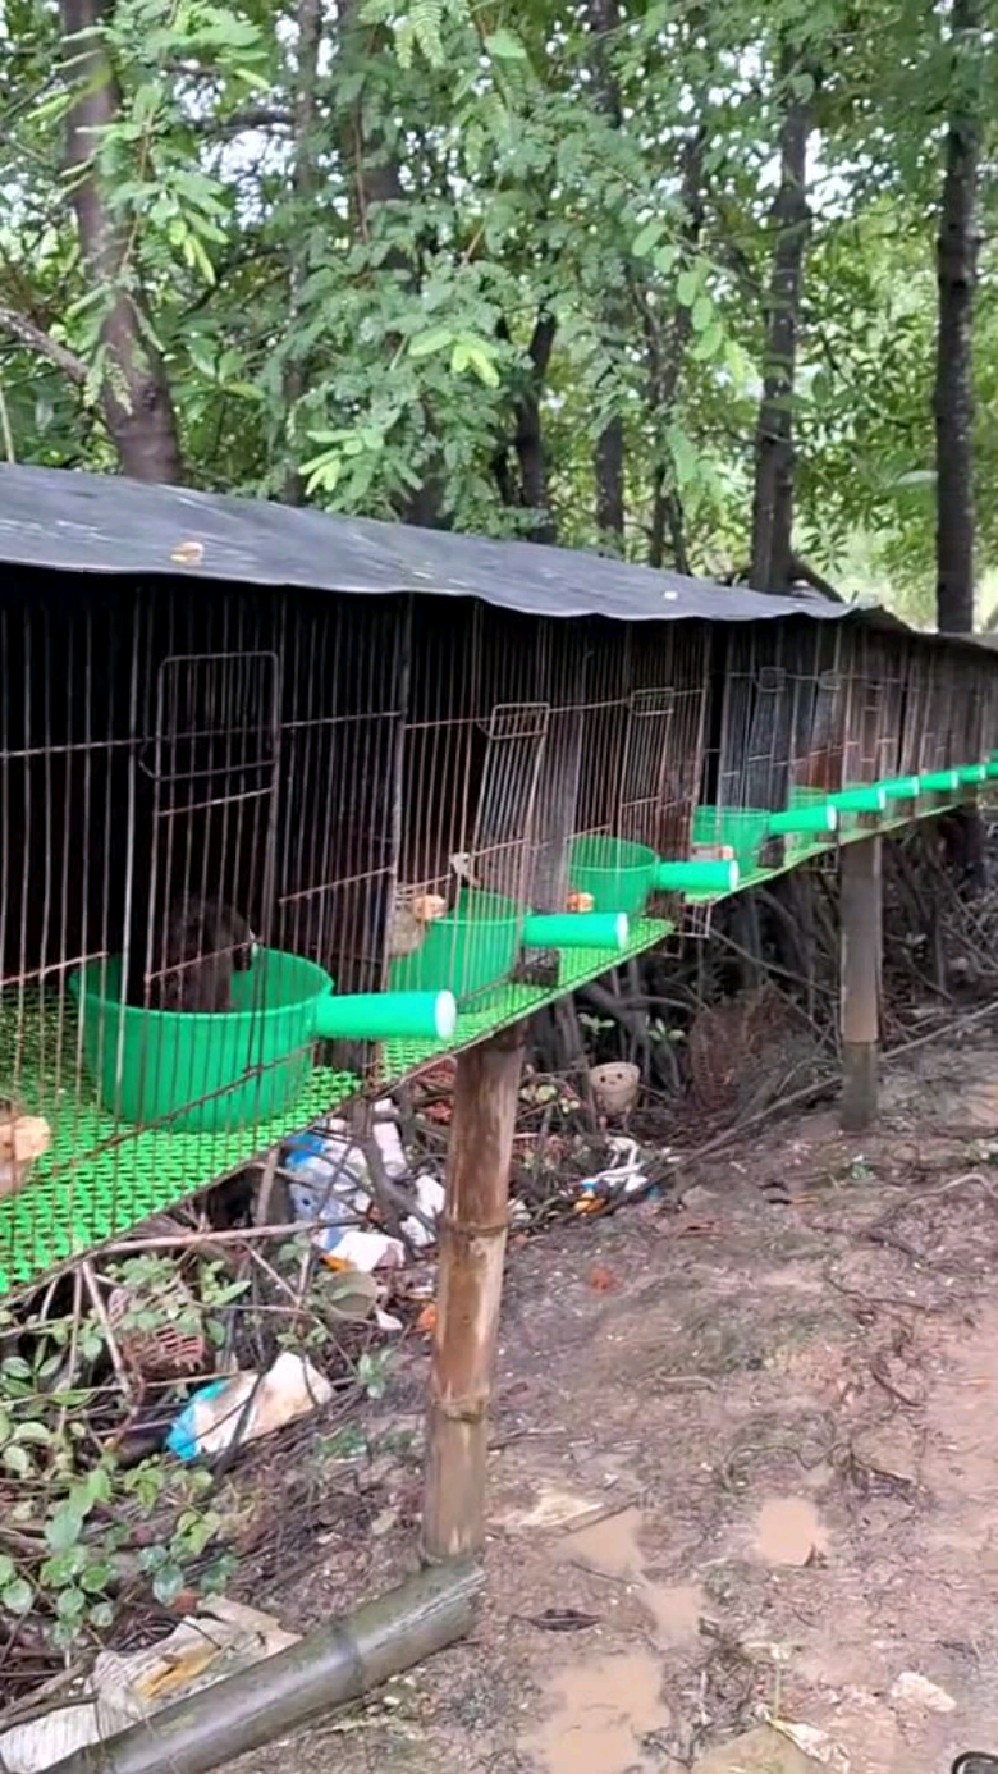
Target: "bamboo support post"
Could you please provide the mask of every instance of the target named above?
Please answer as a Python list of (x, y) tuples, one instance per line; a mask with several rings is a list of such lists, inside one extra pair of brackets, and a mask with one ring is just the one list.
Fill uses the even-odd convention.
[(441, 1232), (437, 1308), (429, 1392), (422, 1551), (429, 1563), (479, 1552), (484, 1540), (488, 1408), (498, 1336), (508, 1212), (508, 1189), (525, 1029), (521, 1023), (458, 1055), (449, 1150), (446, 1204)]
[(322, 1627), (288, 1649), (204, 1689), (103, 1742), (79, 1750), (52, 1767), (48, 1774), (204, 1774), (249, 1751), (258, 1749), (380, 1685), (394, 1675), (446, 1647), (470, 1629), (483, 1586), (482, 1570), (469, 1560), (420, 1572), (391, 1592)]
[(878, 1055), (882, 949), (882, 840), (877, 836), (845, 845), (841, 853), (841, 1020), (843, 1082), (842, 1125), (846, 1131), (857, 1132), (869, 1127), (876, 1117), (878, 1102)]

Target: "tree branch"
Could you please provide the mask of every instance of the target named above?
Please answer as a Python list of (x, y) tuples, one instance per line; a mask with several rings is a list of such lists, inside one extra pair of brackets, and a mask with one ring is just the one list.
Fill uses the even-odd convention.
[(26, 315), (0, 302), (0, 328), (24, 346), (45, 359), (64, 373), (74, 384), (81, 386), (86, 382), (88, 371), (86, 363), (73, 352), (60, 344)]
[(834, 585), (822, 575), (808, 562), (795, 553), (791, 558), (791, 569), (792, 577), (807, 584), (830, 601), (842, 604), (847, 601)]

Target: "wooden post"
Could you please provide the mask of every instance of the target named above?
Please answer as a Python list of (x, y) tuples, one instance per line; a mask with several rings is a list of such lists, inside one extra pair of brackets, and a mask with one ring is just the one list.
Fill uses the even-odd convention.
[(841, 851), (841, 1029), (843, 1076), (842, 1126), (852, 1133), (867, 1128), (876, 1117), (878, 1102), (878, 1053), (882, 950), (882, 840), (878, 835), (844, 845)]
[(498, 1335), (508, 1214), (508, 1188), (525, 1027), (521, 1023), (458, 1055), (449, 1151), (446, 1202), (441, 1233), (437, 1304), (429, 1393), (422, 1552), (429, 1563), (480, 1552), (484, 1541), (488, 1408)]

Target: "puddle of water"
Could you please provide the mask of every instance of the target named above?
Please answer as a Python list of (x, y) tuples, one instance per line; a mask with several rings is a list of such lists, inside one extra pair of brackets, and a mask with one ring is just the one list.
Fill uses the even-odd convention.
[(657, 1643), (664, 1645), (677, 1645), (696, 1638), (705, 1598), (699, 1585), (670, 1586), (657, 1583), (647, 1575), (637, 1538), (642, 1522), (641, 1511), (631, 1508), (571, 1534), (563, 1545), (562, 1554), (600, 1573), (629, 1584), (653, 1618)]
[(827, 1532), (813, 1503), (805, 1498), (772, 1498), (763, 1505), (757, 1518), (755, 1548), (758, 1556), (768, 1564), (804, 1566), (813, 1552), (822, 1553), (827, 1552)]
[(565, 1667), (552, 1678), (549, 1691), (555, 1702), (555, 1712), (525, 1742), (550, 1774), (620, 1774), (657, 1765), (642, 1753), (641, 1738), (665, 1727), (669, 1721), (668, 1710), (660, 1697), (661, 1668), (657, 1659), (645, 1651)]

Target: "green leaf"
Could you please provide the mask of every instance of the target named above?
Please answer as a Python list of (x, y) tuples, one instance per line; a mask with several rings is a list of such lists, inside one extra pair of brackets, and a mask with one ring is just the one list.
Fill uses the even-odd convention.
[(8, 1471), (18, 1478), (26, 1478), (30, 1475), (32, 1468), (31, 1459), (26, 1449), (18, 1444), (12, 1444), (4, 1448), (2, 1455), (3, 1462)]
[(456, 374), (461, 374), (467, 369), (471, 369), (481, 382), (487, 387), (494, 388), (499, 387), (500, 379), (490, 348), (482, 341), (472, 338), (462, 337), (455, 341), (452, 354), (451, 366)]
[(678, 487), (682, 490), (691, 485), (698, 475), (698, 458), (695, 448), (686, 433), (677, 426), (673, 425), (668, 430), (668, 442), (675, 470)]
[(408, 352), (410, 357), (419, 359), (440, 353), (453, 345), (455, 337), (451, 328), (437, 328), (417, 335), (409, 341)]
[(30, 1584), (26, 1579), (18, 1577), (0, 1588), (0, 1610), (22, 1617), (31, 1611), (34, 1600), (34, 1593)]
[(693, 302), (691, 310), (691, 323), (695, 332), (702, 333), (713, 323), (715, 312), (714, 305), (710, 297), (705, 294), (699, 294)]
[(170, 1606), (185, 1585), (185, 1577), (181, 1569), (176, 1564), (164, 1564), (155, 1574), (153, 1582), (153, 1593), (162, 1606)]
[(527, 50), (521, 40), (508, 28), (502, 27), (484, 38), (484, 47), (489, 56), (497, 60), (525, 61), (529, 59)]
[(82, 1590), (74, 1587), (61, 1590), (56, 1605), (57, 1613), (60, 1619), (66, 1622), (78, 1620), (84, 1612), (86, 1607), (86, 1596)]
[(45, 1523), (44, 1532), (46, 1540), (53, 1553), (68, 1552), (79, 1542), (83, 1526), (83, 1519), (80, 1513), (69, 1505), (65, 1504), (57, 1508)]
[(660, 240), (664, 228), (664, 224), (661, 219), (656, 217), (645, 223), (635, 237), (632, 246), (632, 252), (635, 257), (642, 258), (649, 256)]
[(52, 1430), (41, 1422), (29, 1420), (18, 1425), (14, 1432), (14, 1439), (22, 1444), (49, 1445), (52, 1440)]
[(678, 303), (682, 306), (691, 307), (696, 300), (700, 287), (701, 280), (696, 269), (687, 267), (680, 272), (676, 284), (676, 295)]
[(14, 1561), (9, 1555), (0, 1553), (0, 1589), (14, 1581), (17, 1575), (17, 1568)]

